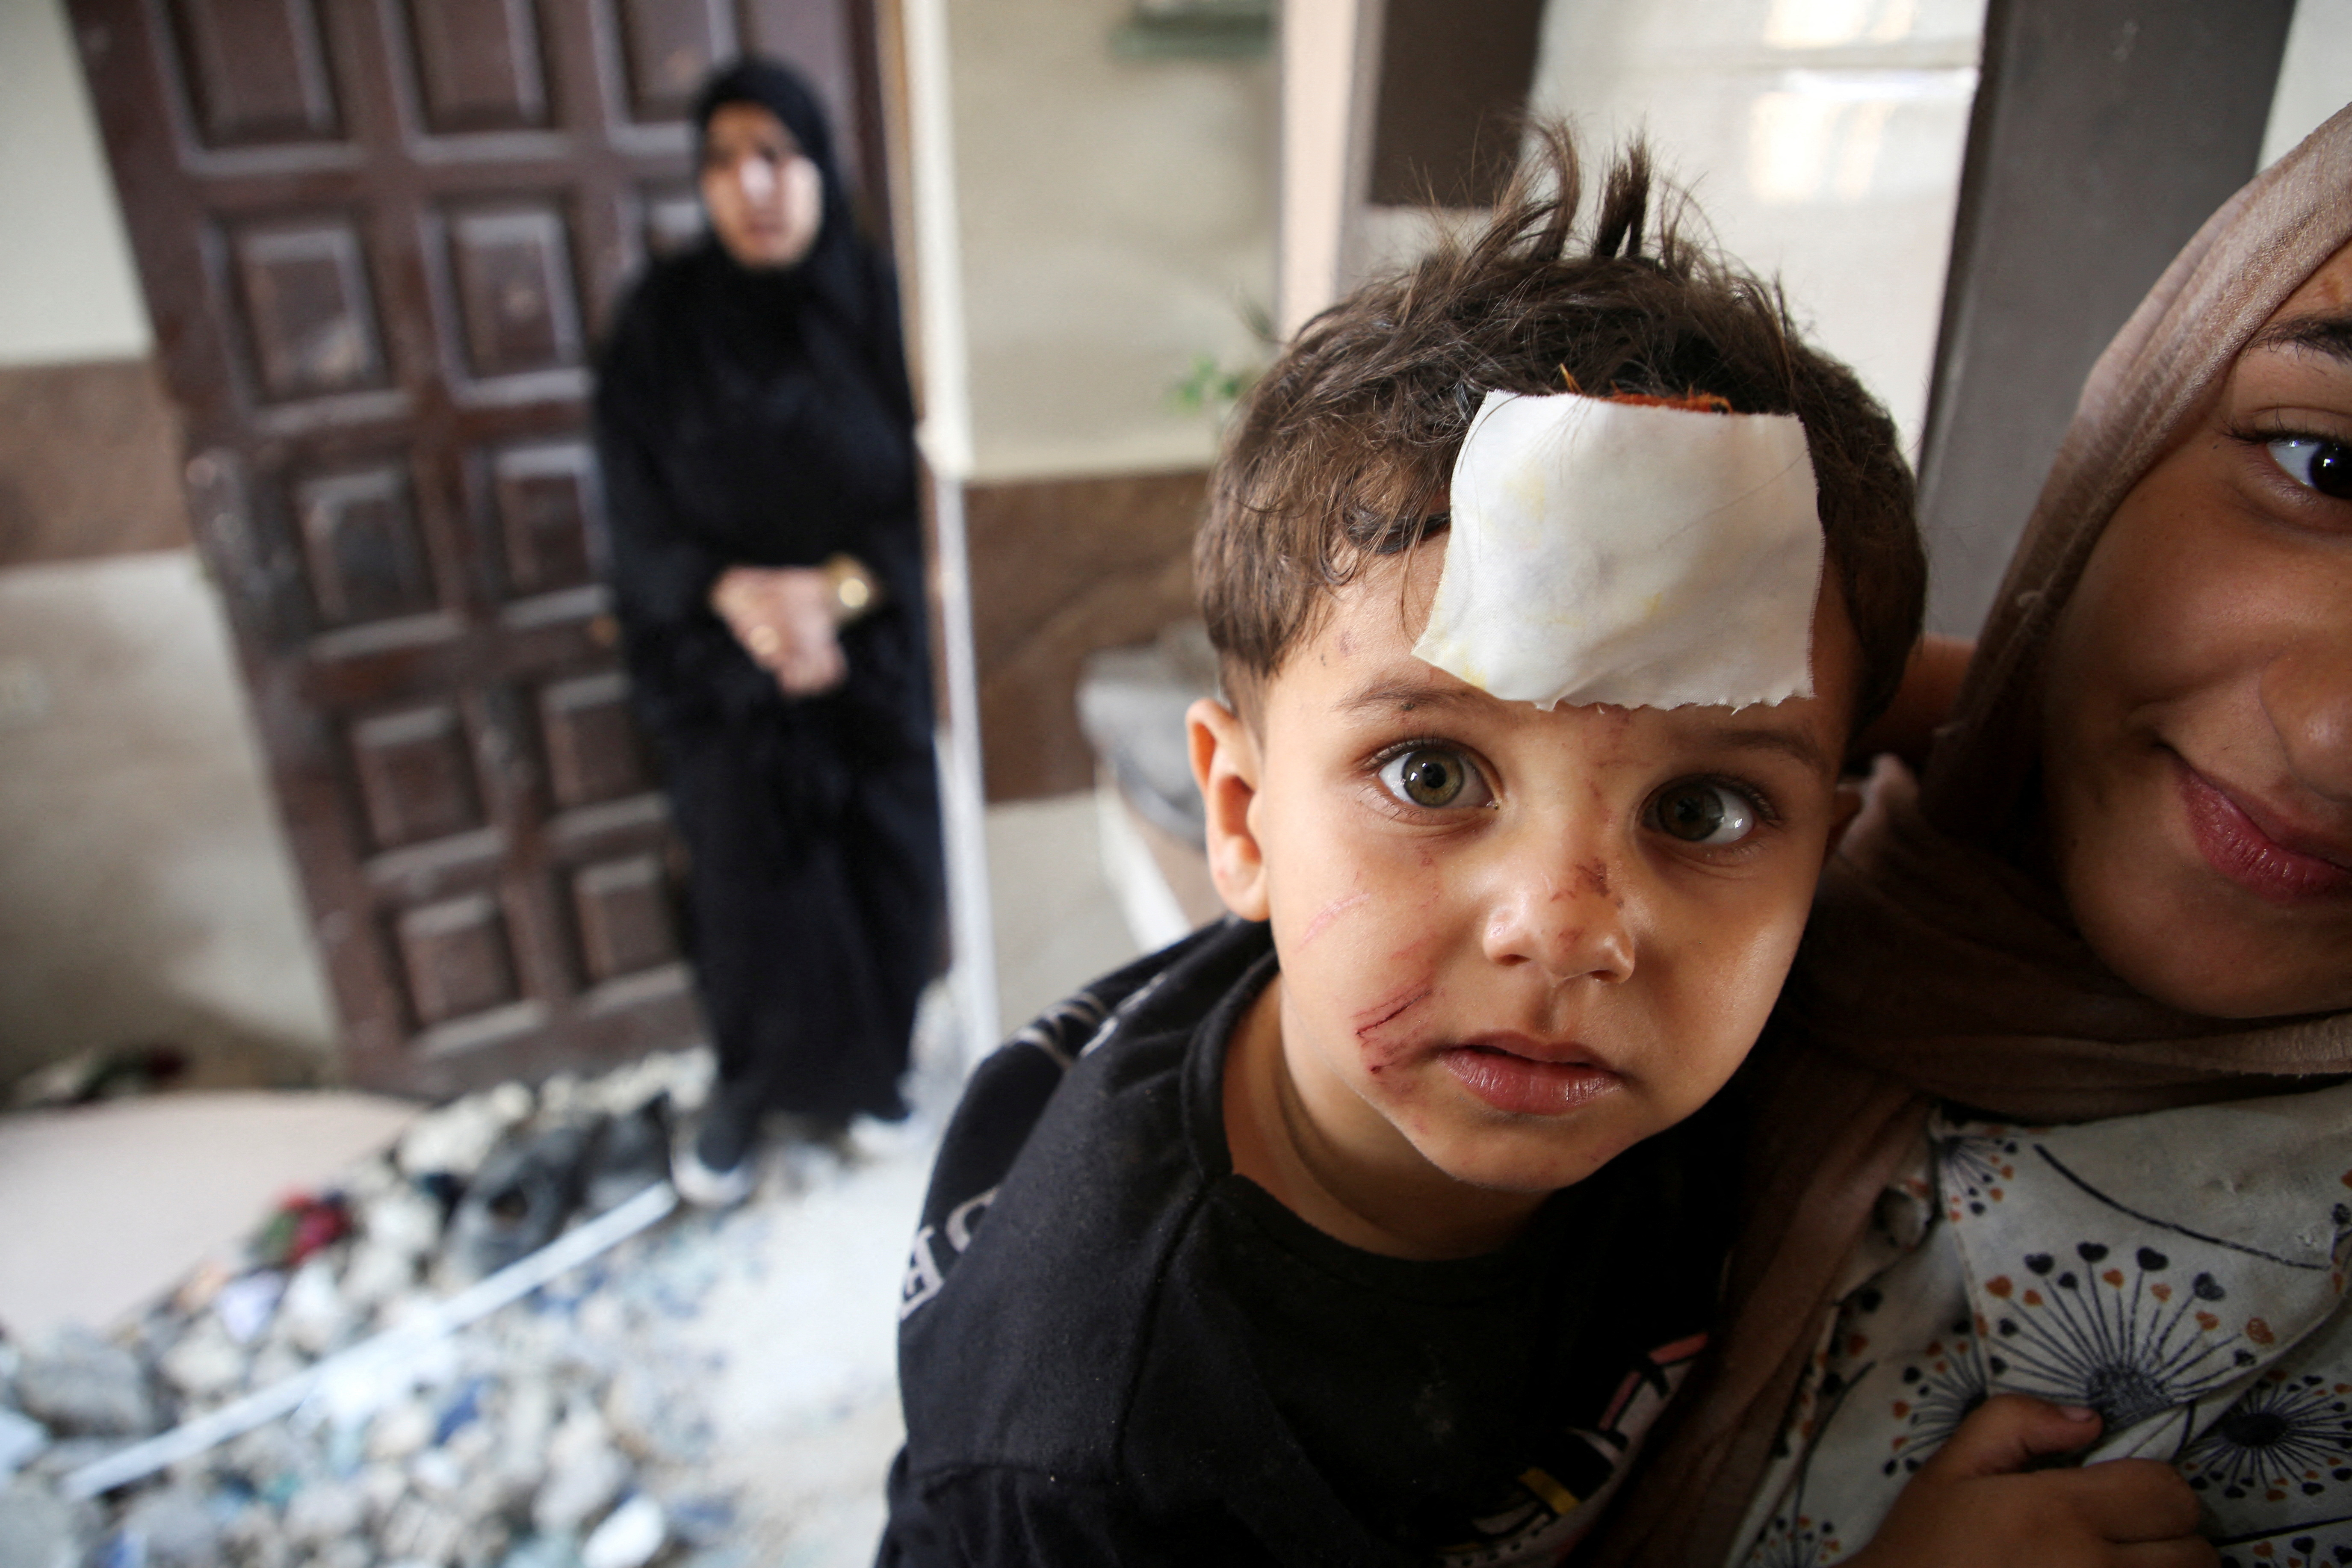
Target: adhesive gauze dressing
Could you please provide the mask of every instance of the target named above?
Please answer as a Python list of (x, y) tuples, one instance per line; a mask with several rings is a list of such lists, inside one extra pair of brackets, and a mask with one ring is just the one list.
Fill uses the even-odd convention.
[(1731, 415), (1618, 402), (1571, 394), (1540, 396), (1488, 393), (1453, 468), (1450, 531), (1431, 619), (1412, 651), (1423, 659), (1499, 697), (1538, 704), (1742, 707), (1812, 695), (1811, 634), (1824, 552), (1802, 424), (1795, 416)]

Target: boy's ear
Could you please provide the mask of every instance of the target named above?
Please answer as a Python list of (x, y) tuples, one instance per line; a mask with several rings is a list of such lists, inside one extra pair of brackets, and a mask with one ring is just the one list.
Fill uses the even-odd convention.
[(1265, 862), (1248, 817), (1258, 787), (1260, 760), (1256, 740), (1246, 722), (1221, 700), (1203, 698), (1192, 703), (1185, 715), (1192, 769), (1205, 806), (1207, 851), (1212, 879), (1227, 909), (1245, 920), (1265, 921), (1269, 913)]

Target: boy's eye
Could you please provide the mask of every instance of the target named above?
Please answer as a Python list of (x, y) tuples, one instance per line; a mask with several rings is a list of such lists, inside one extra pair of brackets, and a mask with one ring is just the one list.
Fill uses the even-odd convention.
[(2273, 460), (2296, 482), (2325, 496), (2340, 500), (2352, 500), (2352, 447), (2339, 442), (2307, 437), (2287, 437), (2270, 440), (2266, 445)]
[(1672, 784), (1654, 797), (1653, 808), (1656, 826), (1675, 839), (1697, 845), (1725, 846), (1743, 841), (1754, 829), (1758, 816), (1755, 806), (1742, 793), (1728, 784), (1696, 778)]
[(1423, 747), (1399, 753), (1382, 765), (1379, 776), (1391, 794), (1402, 802), (1428, 809), (1477, 804), (1473, 787), (1477, 778), (1475, 769), (1460, 753), (1442, 748)]

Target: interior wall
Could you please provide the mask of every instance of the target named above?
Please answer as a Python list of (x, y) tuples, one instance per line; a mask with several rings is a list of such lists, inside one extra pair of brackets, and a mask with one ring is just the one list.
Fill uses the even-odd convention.
[(1262, 364), (1268, 356), (1248, 318), (1272, 310), (1276, 80), (1270, 59), (1130, 59), (1112, 54), (1111, 32), (1134, 14), (1131, 0), (995, 0), (950, 9), (948, 47), (952, 85), (959, 237), (971, 427), (971, 479), (995, 480), (1201, 468), (1213, 456), (1214, 411), (1181, 406), (1173, 394), (1202, 357), (1228, 371)]
[(75, 60), (62, 0), (0, 0), (0, 225), (11, 242), (0, 247), (0, 365), (142, 357), (152, 342), (147, 318), (85, 87)]
[(289, 1056), (324, 1051), (332, 1037), (330, 1014), (257, 757), (217, 604), (192, 552), (178, 549), (0, 572), (0, 1082), (71, 1051), (144, 1044), (182, 1046), (201, 1058), (255, 1058), (275, 1078)]
[(1755, 269), (1780, 277), (1795, 315), (1827, 350), (1849, 363), (1888, 405), (1916, 455), (1923, 421), (1982, 26), (1983, 0), (1551, 0), (1546, 16), (1532, 102), (1537, 110), (1569, 117), (1593, 153), (1645, 132), (1661, 169), (1690, 191), (1726, 249)]
[(2352, 0), (2296, 0), (2260, 156), (2264, 166), (2292, 149), (2301, 139), (2352, 100)]
[(191, 546), (178, 479), (179, 432), (152, 361), (149, 324), (60, 0), (0, 0), (0, 232), (11, 239), (0, 251), (0, 1082), (77, 1049), (169, 1043), (262, 1068), (263, 1078), (325, 1072), (333, 1026), (230, 653), (225, 614)]
[(978, 484), (966, 490), (982, 733), (989, 795), (995, 800), (1033, 799), (1087, 789), (1095, 783), (1095, 759), (1076, 721), (1076, 690), (1084, 658), (1097, 649), (1151, 641), (1163, 626), (1194, 613), (1190, 548), (1206, 497), (1206, 472), (1197, 470)]

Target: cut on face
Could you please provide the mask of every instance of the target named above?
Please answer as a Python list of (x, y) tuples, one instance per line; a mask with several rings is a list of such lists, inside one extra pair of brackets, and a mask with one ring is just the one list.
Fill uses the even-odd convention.
[[(1262, 688), (1255, 724), (1211, 701), (1191, 716), (1219, 889), (1236, 913), (1270, 921), (1282, 969), (1228, 1062), (1229, 1125), (1237, 1074), (1267, 1073), (1290, 1151), (1318, 1194), (1275, 1195), (1359, 1244), (1401, 1251), (1461, 1252), (1506, 1235), (1547, 1194), (1580, 1181), (1629, 1146), (1683, 1120), (1719, 1089), (1752, 1045), (1783, 983), (1824, 857), (1848, 809), (1837, 785), (1859, 655), (1834, 585), (1822, 592), (1814, 627), (1816, 696), (1740, 709), (1538, 708), (1492, 697), (1412, 655), (1434, 579), (1438, 540), (1411, 556), (1381, 563), (1336, 595), (1314, 633)], [(1318, 1195), (1341, 1214), (1309, 1212)]]
[(2240, 355), (2204, 416), (2126, 496), (2100, 537), (2054, 633), (2041, 697), (2044, 805), (2050, 856), (2078, 926), (2106, 965), (2145, 994), (2191, 1013), (2238, 1019), (2284, 1016), (2352, 1007), (2352, 247), (2346, 247), (2294, 293)]

